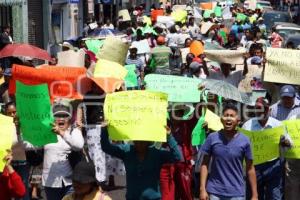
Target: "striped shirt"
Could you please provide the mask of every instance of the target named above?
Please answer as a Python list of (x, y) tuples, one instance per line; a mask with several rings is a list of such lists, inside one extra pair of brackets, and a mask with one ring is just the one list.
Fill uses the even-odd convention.
[(144, 69), (144, 63), (142, 59), (140, 58), (135, 59), (131, 59), (129, 56), (126, 60), (126, 64), (128, 65), (135, 64), (135, 65), (139, 71), (143, 71)]
[(295, 102), (292, 108), (287, 108), (282, 105), (280, 101), (271, 106), (271, 117), (272, 117), (280, 121), (287, 120), (291, 118), (291, 117), (295, 115), (299, 115), (300, 113), (300, 101), (296, 98), (295, 97)]

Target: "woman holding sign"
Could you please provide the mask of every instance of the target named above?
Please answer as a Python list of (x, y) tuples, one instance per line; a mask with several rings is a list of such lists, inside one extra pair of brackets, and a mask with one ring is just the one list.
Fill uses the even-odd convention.
[(72, 169), (70, 159), (69, 161), (68, 156), (72, 151), (79, 151), (83, 148), (84, 142), (81, 130), (77, 128), (72, 128), (71, 121), (72, 115), (72, 111), (70, 103), (64, 100), (60, 100), (53, 105), (53, 113), (55, 120), (53, 126), (53, 130), (57, 135), (58, 143), (51, 143), (44, 146), (44, 158), (42, 178), (42, 183), (45, 188), (45, 192), (48, 200), (60, 200), (67, 194), (73, 191), (71, 177), (72, 173)]
[(151, 146), (152, 142), (144, 141), (134, 141), (134, 145), (126, 144), (120, 145), (111, 143), (108, 137), (107, 124), (103, 124), (101, 136), (101, 144), (103, 151), (111, 155), (121, 159), (124, 162), (126, 170), (126, 175), (127, 189), (126, 200), (136, 200), (138, 199), (157, 200), (161, 199), (161, 195), (159, 185), (160, 175), (160, 171), (163, 164), (168, 163), (173, 163), (180, 160), (182, 156), (178, 148), (176, 141), (170, 133), (171, 132), (169, 128), (166, 128), (167, 136), (167, 142), (169, 146), (170, 150), (162, 149), (157, 149), (153, 146)]

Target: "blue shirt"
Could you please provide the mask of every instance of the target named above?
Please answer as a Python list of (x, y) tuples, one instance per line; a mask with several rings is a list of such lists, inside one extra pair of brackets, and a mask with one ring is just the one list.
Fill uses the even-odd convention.
[(210, 172), (208, 177), (206, 189), (209, 194), (213, 194), (228, 197), (245, 197), (245, 182), (243, 174), (243, 161), (246, 157), (247, 160), (252, 160), (252, 154), (251, 149), (250, 142), (249, 138), (241, 133), (237, 133), (235, 137), (229, 141), (225, 137), (221, 132), (210, 133), (204, 145), (201, 147), (201, 151), (206, 155), (210, 155), (212, 159)]
[(138, 159), (133, 145), (127, 144), (111, 144), (108, 137), (107, 129), (103, 127), (101, 137), (101, 145), (104, 152), (111, 155), (123, 160), (125, 166), (126, 172), (126, 177), (127, 189), (126, 198), (127, 200), (154, 199), (160, 199), (161, 197), (159, 184), (160, 180), (160, 171), (163, 164), (168, 163), (173, 163), (181, 160), (182, 156), (177, 146), (175, 139), (170, 135), (167, 136), (167, 141), (170, 150), (162, 149), (158, 149), (153, 146), (150, 146), (143, 161), (141, 161)]

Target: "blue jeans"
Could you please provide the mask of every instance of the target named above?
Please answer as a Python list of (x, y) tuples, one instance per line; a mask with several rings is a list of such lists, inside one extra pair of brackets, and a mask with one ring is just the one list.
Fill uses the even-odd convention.
[(245, 200), (245, 197), (227, 197), (216, 195), (210, 194), (209, 196), (209, 200)]
[[(279, 159), (276, 159), (276, 160), (265, 163), (258, 165), (255, 166), (256, 171), (257, 183), (258, 198), (261, 200), (270, 200), (268, 199), (277, 200), (282, 200), (283, 198), (283, 188), (284, 166), (284, 161)], [(247, 199), (251, 199), (251, 190), (249, 184), (247, 184)]]
[(29, 187), (29, 172), (30, 168), (26, 161), (14, 161), (13, 160), (12, 165), (14, 169), (18, 174), (21, 178), (25, 186), (26, 192), (25, 196), (23, 198), (17, 199), (15, 200), (30, 200)]
[(71, 185), (69, 186), (64, 186), (59, 188), (45, 187), (44, 187), (46, 195), (47, 200), (62, 200), (63, 197), (73, 192), (74, 191), (72, 186)]

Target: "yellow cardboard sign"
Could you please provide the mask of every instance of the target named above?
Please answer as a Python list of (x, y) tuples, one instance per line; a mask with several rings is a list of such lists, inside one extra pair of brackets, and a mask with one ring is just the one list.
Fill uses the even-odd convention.
[(267, 48), (266, 55), (266, 59), (267, 61), (264, 74), (264, 81), (280, 83), (293, 84), (299, 85), (300, 83), (300, 51), (298, 50), (287, 49), (281, 48)]
[(251, 142), (251, 146), (253, 155), (253, 159), (254, 165), (258, 165), (279, 157), (279, 146), (280, 138), (284, 133), (284, 126), (280, 126), (271, 129), (267, 129), (259, 131), (249, 131), (242, 129), (239, 130), (247, 136), (248, 136)]
[(14, 128), (13, 118), (11, 117), (5, 116), (1, 114), (0, 115), (0, 139), (1, 137), (0, 144), (0, 172), (2, 172), (4, 168), (5, 164), (4, 160), (3, 159), (6, 155), (7, 154), (7, 150), (10, 150), (12, 145), (13, 134)]
[(187, 11), (185, 10), (176, 10), (177, 11), (173, 11), (171, 14), (171, 15), (173, 18), (175, 22), (180, 22), (185, 23), (187, 18)]
[(99, 77), (103, 78), (107, 78), (107, 77), (119, 79), (124, 80), (128, 72), (125, 67), (115, 62), (114, 62), (107, 60), (101, 59), (97, 61), (94, 73), (94, 77), (100, 78)]
[(300, 159), (300, 120), (289, 120), (283, 122), (286, 127), (286, 129), (291, 138), (291, 139), (293, 143), (292, 148), (286, 151), (285, 153), (285, 157), (287, 158), (296, 159)]
[(243, 64), (244, 62), (243, 54), (247, 53), (246, 52), (246, 50), (205, 50), (204, 52), (208, 60), (213, 61), (220, 63), (240, 64)]
[(214, 131), (218, 131), (222, 129), (223, 129), (223, 123), (222, 125), (220, 117), (208, 109), (206, 109), (205, 120), (208, 124), (208, 128)]
[(120, 65), (124, 65), (126, 59), (129, 46), (129, 45), (123, 42), (122, 40), (112, 36), (110, 36), (105, 39), (104, 43), (97, 56), (100, 60), (103, 59), (119, 63)]
[(131, 18), (128, 10), (126, 9), (122, 9), (124, 10), (120, 10), (118, 14), (119, 17), (122, 17), (122, 21), (131, 21)]
[(150, 141), (166, 142), (166, 131), (164, 126), (166, 125), (167, 101), (168, 98), (166, 94), (158, 92), (142, 91), (126, 91), (124, 92), (119, 92), (107, 95), (105, 100), (104, 109), (105, 118), (109, 123), (108, 130), (111, 140), (127, 140)]

